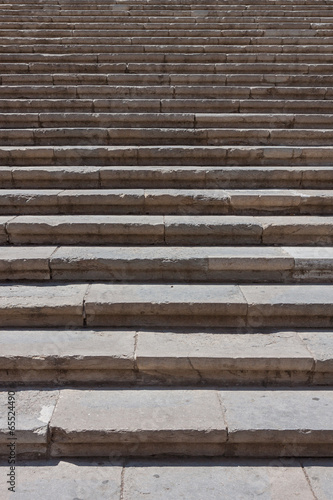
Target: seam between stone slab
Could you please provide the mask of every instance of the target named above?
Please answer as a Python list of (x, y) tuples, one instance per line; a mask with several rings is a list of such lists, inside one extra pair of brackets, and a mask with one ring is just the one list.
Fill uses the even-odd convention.
[(4, 231), (6, 236), (7, 242), (8, 244), (12, 244), (11, 237), (10, 233), (8, 229), (8, 225), (9, 223), (14, 221), (18, 216), (14, 216), (6, 221), (3, 227), (4, 227)]
[(87, 327), (87, 321), (86, 302), (86, 298), (91, 287), (91, 283), (89, 284), (88, 284), (85, 292), (83, 297), (82, 306), (82, 323), (83, 327)]
[(58, 390), (58, 393), (56, 401), (51, 415), (49, 419), (49, 421), (47, 425), (46, 440), (46, 458), (50, 458), (51, 456), (51, 446), (52, 442), (51, 429), (51, 421), (56, 407), (58, 403), (60, 398), (61, 390)]
[(53, 280), (53, 269), (51, 264), (52, 260), (52, 256), (62, 247), (60, 246), (56, 246), (54, 250), (50, 255), (47, 260), (48, 268), (49, 268), (50, 280)]
[(136, 330), (134, 334), (134, 338), (133, 357), (133, 367), (134, 373), (138, 376), (141, 372), (138, 366), (137, 357), (137, 348), (139, 337), (139, 330)]
[(308, 475), (306, 469), (302, 460), (299, 460), (300, 466), (305, 477), (306, 481), (307, 482), (313, 496), (315, 500), (320, 500), (317, 495), (316, 495), (314, 490), (312, 486), (312, 484)]
[(309, 346), (305, 340), (300, 336), (298, 331), (294, 332), (297, 338), (300, 342), (310, 354), (312, 358), (312, 367), (309, 373), (309, 377), (308, 384), (313, 387), (313, 381), (317, 371), (317, 361), (316, 356), (311, 350)]

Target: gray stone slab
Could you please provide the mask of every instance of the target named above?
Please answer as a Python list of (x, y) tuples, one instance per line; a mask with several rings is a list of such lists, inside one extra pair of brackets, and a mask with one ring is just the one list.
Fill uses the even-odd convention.
[(332, 390), (288, 389), (258, 389), (254, 390), (238, 389), (220, 391), (226, 415), (226, 419), (228, 426), (228, 439), (230, 444), (237, 443), (236, 447), (231, 446), (230, 450), (237, 454), (258, 455), (263, 452), (275, 455), (278, 449), (282, 455), (305, 456), (322, 453), (330, 455), (332, 451), (333, 433), (332, 411), (333, 407), (333, 394)]
[(10, 241), (15, 244), (28, 243), (34, 244), (38, 243), (51, 244), (74, 244), (127, 243), (142, 243), (146, 244), (153, 243), (164, 243), (164, 225), (162, 216), (110, 216), (106, 215), (102, 216), (94, 215), (61, 215), (59, 216), (18, 216), (15, 221), (8, 225), (8, 230), (10, 237)]
[(15, 498), (19, 500), (53, 500), (59, 497), (65, 500), (96, 498), (103, 500), (119, 500), (121, 488), (121, 477), (122, 465), (101, 460), (73, 460), (61, 461), (55, 460), (25, 461), (19, 461), (16, 467), (15, 494), (7, 491), (6, 476), (9, 470), (8, 465), (0, 464), (0, 484), (3, 500)]
[(8, 457), (9, 449), (7, 445), (16, 436), (16, 454), (21, 455), (31, 455), (42, 454), (46, 452), (48, 437), (48, 426), (56, 404), (60, 392), (56, 390), (29, 390), (21, 389), (15, 391), (15, 425), (14, 436), (10, 435), (10, 431), (8, 428), (8, 391), (4, 390), (0, 391), (0, 398), (2, 410), (0, 416), (0, 454), (4, 457)]
[(316, 499), (317, 500), (330, 500), (332, 496), (333, 486), (333, 464), (332, 459), (307, 459), (302, 461), (302, 463), (304, 470)]
[(182, 458), (181, 460), (145, 461), (130, 460), (125, 468), (123, 500), (137, 500), (147, 498), (158, 498), (162, 500), (186, 499), (197, 500), (205, 499), (210, 500), (248, 500), (258, 498), (267, 500), (287, 498), (293, 500), (301, 498), (305, 500), (316, 500), (299, 464), (294, 461), (289, 467), (287, 461), (271, 460), (201, 459), (192, 460)]
[(226, 428), (220, 403), (216, 391), (208, 390), (148, 389), (104, 390), (62, 390), (57, 406), (52, 418), (51, 429), (53, 443), (51, 454), (56, 455), (64, 453), (90, 456), (98, 452), (101, 456), (124, 453), (144, 455), (148, 450), (150, 454), (173, 453), (188, 451), (188, 446), (207, 445), (221, 452), (226, 438)]
[(287, 245), (312, 245), (316, 244), (322, 246), (327, 246), (332, 244), (333, 238), (333, 221), (332, 217), (318, 216), (290, 216), (286, 217), (278, 216), (273, 217), (256, 217), (263, 227), (263, 243), (269, 245), (274, 245), (278, 244)]
[(18, 285), (2, 284), (0, 287), (0, 309), (1, 327), (14, 326), (27, 327), (27, 325), (40, 326), (65, 326), (70, 327), (83, 325), (83, 301), (88, 285), (82, 284), (67, 284), (63, 285), (55, 284), (44, 284)]
[(291, 270), (294, 265), (294, 259), (286, 252), (282, 249), (273, 247), (234, 247), (225, 248), (221, 247), (213, 252), (209, 251), (209, 269), (214, 271), (243, 270), (254, 270), (258, 271), (269, 270)]
[(20, 369), (24, 370), (31, 369), (39, 370), (50, 369), (84, 369), (89, 370), (102, 369), (134, 369), (134, 331), (83, 330), (19, 329), (21, 330), (0, 330), (0, 338), (1, 350), (0, 359), (1, 369)]
[(227, 245), (240, 244), (255, 245), (261, 243), (262, 227), (260, 223), (254, 217), (218, 216), (201, 216), (165, 216), (165, 235), (166, 243), (170, 245), (185, 244), (193, 245), (193, 241), (197, 244)]
[(322, 331), (318, 330), (311, 332), (299, 332), (298, 334), (301, 339), (304, 343), (307, 348), (314, 358), (316, 363), (315, 367), (315, 371), (324, 372), (333, 372), (333, 331)]
[(37, 181), (40, 188), (52, 188), (52, 186), (59, 188), (83, 188), (99, 188), (99, 167), (83, 167), (77, 166), (65, 167), (55, 166), (51, 167), (43, 166), (28, 166), (26, 167), (12, 167), (13, 184), (18, 188), (35, 188)]
[(200, 372), (236, 370), (247, 370), (251, 371), (264, 370), (301, 370), (308, 371), (313, 368), (313, 357), (294, 332), (258, 333), (252, 332), (247, 334), (237, 333), (180, 333), (167, 331), (159, 332), (139, 331), (136, 354), (137, 363), (140, 370), (199, 370)]
[(54, 247), (0, 247), (0, 279), (28, 279), (32, 280), (41, 279), (50, 279), (50, 275), (49, 260), (51, 256), (56, 249), (55, 245)]
[(246, 299), (248, 304), (248, 322), (253, 326), (291, 325), (303, 327), (329, 327), (331, 323), (331, 317), (333, 313), (333, 287), (329, 285), (315, 285), (311, 284), (293, 285), (245, 285), (239, 286)]
[(247, 309), (247, 304), (237, 285), (198, 285), (194, 284), (190, 286), (181, 284), (169, 285), (148, 285), (92, 284), (88, 292), (85, 302), (85, 308), (88, 325), (144, 325), (149, 324), (170, 325), (213, 325), (218, 326), (243, 325)]
[(7, 230), (6, 228), (9, 221), (13, 220), (15, 218), (12, 216), (0, 216), (0, 243), (1, 245), (5, 245), (6, 244), (8, 239)]

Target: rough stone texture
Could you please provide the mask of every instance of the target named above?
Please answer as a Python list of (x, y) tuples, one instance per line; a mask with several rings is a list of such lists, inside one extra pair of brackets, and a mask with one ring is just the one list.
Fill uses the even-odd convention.
[[(48, 440), (48, 426), (56, 404), (60, 392), (56, 390), (29, 390), (19, 389), (15, 395), (15, 420), (16, 454), (21, 456), (38, 455), (42, 455), (46, 453)], [(7, 418), (8, 414), (8, 395), (7, 390), (0, 390), (1, 409), (2, 408), (0, 419), (0, 454), (3, 458), (7, 458), (9, 452), (8, 443), (12, 441), (14, 436), (9, 435)]]

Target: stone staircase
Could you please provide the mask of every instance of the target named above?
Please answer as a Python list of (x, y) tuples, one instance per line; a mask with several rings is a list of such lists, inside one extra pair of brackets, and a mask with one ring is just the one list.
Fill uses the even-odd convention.
[[(0, 376), (2, 408), (7, 408), (8, 390), (16, 390), (17, 420), (17, 452), (19, 460), (43, 459), (47, 462), (27, 462), (20, 472), (22, 499), (92, 497), (104, 498), (135, 500), (140, 498), (233, 499), (263, 498), (329, 500), (333, 486), (332, 461), (316, 462), (313, 457), (333, 457), (333, 88), (333, 1), (325, 0), (206, 0), (49, 0), (1, 0), (0, 9)], [(0, 454), (6, 461), (9, 435), (6, 416), (1, 416)], [(81, 489), (60, 484), (77, 474)], [(162, 462), (157, 455), (183, 456)]]

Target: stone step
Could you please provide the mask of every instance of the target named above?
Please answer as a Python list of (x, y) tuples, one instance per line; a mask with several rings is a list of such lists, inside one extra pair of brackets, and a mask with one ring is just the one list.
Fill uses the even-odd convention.
[(333, 190), (248, 189), (244, 190), (238, 189), (234, 190), (202, 189), (193, 190), (185, 189), (96, 189), (88, 190), (78, 190), (34, 189), (26, 190), (14, 189), (0, 190), (0, 214), (5, 215), (80, 214), (84, 215), (93, 214), (118, 214), (129, 215), (133, 214), (162, 215), (172, 214), (177, 215), (227, 215), (261, 215), (306, 215), (333, 215)]
[[(177, 389), (163, 388), (87, 389), (68, 389), (39, 391), (33, 390), (17, 391), (17, 407), (22, 419), (16, 431), (25, 441), (17, 451), (23, 459), (29, 449), (30, 456), (76, 457), (81, 456), (113, 457), (117, 456), (180, 455), (266, 457), (294, 456), (317, 457), (332, 456), (332, 399), (330, 390), (316, 388), (305, 390), (298, 388), (270, 389), (241, 387), (236, 389)], [(1, 455), (8, 454), (6, 432), (1, 432)], [(7, 402), (8, 394), (4, 391), (1, 396)], [(39, 412), (44, 410), (42, 426)], [(139, 427), (137, 422), (138, 414), (140, 418)], [(38, 424), (39, 432), (35, 430)]]
[(320, 167), (311, 166), (307, 167), (298, 166), (282, 167), (235, 167), (222, 167), (160, 166), (127, 166), (101, 167), (93, 166), (89, 167), (69, 166), (28, 166), (24, 167), (0, 167), (0, 189), (33, 189), (37, 187), (41, 189), (128, 189), (132, 188), (141, 189), (164, 189), (168, 188), (185, 189), (270, 189), (273, 184), (275, 189), (281, 188), (293, 189), (333, 189), (333, 167), (324, 166)]
[(19, 245), (27, 244), (66, 245), (147, 245), (190, 246), (225, 245), (229, 246), (242, 245), (249, 246), (253, 245), (332, 246), (333, 240), (333, 218), (328, 216), (242, 216), (222, 215), (218, 216), (206, 215), (168, 216), (128, 215), (62, 215), (30, 216), (0, 216), (0, 243)]
[[(303, 129), (299, 132), (305, 135), (309, 133), (309, 129), (313, 129), (314, 137), (323, 130), (327, 131), (333, 128), (333, 114), (291, 114), (283, 113), (277, 114), (255, 113), (148, 113), (47, 113), (0, 113), (0, 120), (3, 125), (1, 134), (6, 134), (6, 129), (12, 129), (7, 133), (14, 134), (14, 129), (22, 129), (17, 131), (18, 137), (25, 128), (32, 134), (39, 128), (48, 129), (58, 127), (65, 128), (68, 136), (80, 127), (98, 127), (102, 129), (125, 129), (130, 138), (130, 128), (150, 128), (156, 130), (166, 128), (189, 129), (227, 129), (231, 139), (233, 133), (237, 132), (231, 129), (266, 129), (267, 133), (271, 129)], [(89, 128), (86, 133), (88, 138)]]
[(0, 315), (2, 327), (24, 327), (28, 324), (32, 327), (61, 327), (66, 329), (76, 327), (110, 327), (215, 328), (332, 328), (333, 291), (332, 286), (325, 284), (180, 284), (116, 284), (108, 283), (78, 284), (48, 283), (44, 281), (37, 284), (0, 284)]
[(232, 17), (237, 16), (245, 18), (251, 18), (255, 16), (266, 17), (285, 16), (289, 19), (296, 17), (330, 17), (332, 13), (329, 7), (321, 5), (315, 9), (301, 8), (294, 10), (292, 6), (285, 6), (282, 14), (280, 6), (254, 6), (250, 9), (239, 5), (234, 7), (212, 4), (204, 5), (200, 10), (197, 7), (180, 5), (176, 6), (165, 5), (161, 7), (160, 5), (153, 5), (133, 6), (123, 4), (121, 7), (117, 6), (98, 5), (87, 8), (78, 6), (73, 7), (59, 6), (44, 6), (43, 9), (31, 11), (31, 6), (25, 5), (12, 5), (10, 9), (1, 7), (5, 19), (14, 14), (20, 15), (27, 14), (41, 18), (48, 16), (60, 17), (61, 16), (99, 17), (104, 15), (112, 19), (129, 15), (134, 18), (143, 16), (176, 17), (205, 18), (217, 15)]
[(214, 85), (221, 86), (243, 86), (245, 85), (287, 87), (328, 87), (333, 84), (333, 76), (329, 75), (309, 75), (297, 74), (293, 75), (279, 74), (272, 75), (266, 74), (194, 74), (139, 74), (121, 73), (117, 74), (99, 73), (80, 73), (46, 74), (44, 73), (38, 74), (19, 73), (21, 74), (4, 74), (0, 76), (0, 83), (5, 86), (30, 85), (99, 85), (142, 86), (155, 85), (173, 85), (210, 86)]
[(0, 247), (0, 280), (30, 280), (81, 281), (144, 282), (210, 282), (259, 282), (286, 283), (290, 282), (315, 283), (331, 283), (333, 276), (332, 266), (333, 260), (333, 249), (329, 247), (262, 247), (258, 246), (248, 247), (155, 247), (98, 247), (94, 246), (74, 247), (47, 247), (43, 246), (31, 247), (18, 246), (8, 251), (8, 247)]
[[(160, 99), (221, 99), (258, 99), (281, 100), (285, 99), (306, 100), (327, 100), (333, 102), (333, 89), (329, 87), (290, 87), (286, 86), (278, 87), (271, 85), (257, 87), (214, 85), (197, 85), (193, 86), (183, 85), (143, 85), (139, 86), (123, 85), (39, 85), (1, 85), (0, 90), (0, 99), (17, 97), (19, 99), (47, 98), (68, 99), (72, 98), (83, 99), (103, 98), (110, 99), (147, 99), (151, 98)], [(301, 104), (306, 108), (306, 102)]]
[(28, 113), (36, 112), (40, 113), (69, 112), (102, 113), (106, 112), (119, 113), (133, 112), (140, 113), (163, 113), (162, 117), (166, 113), (220, 113), (224, 113), (281, 114), (291, 113), (310, 114), (333, 114), (333, 100), (313, 99), (302, 100), (294, 99), (237, 99), (233, 98), (227, 99), (191, 99), (187, 98), (169, 99), (148, 98), (98, 99), (78, 99), (74, 97), (62, 98), (54, 96), (53, 100), (49, 98), (40, 99), (36, 98), (30, 99), (17, 98), (13, 99), (0, 99), (1, 112)]
[[(332, 10), (323, 11), (321, 10), (290, 11), (282, 14), (280, 9), (273, 11), (265, 11), (261, 9), (256, 11), (236, 10), (230, 12), (216, 8), (210, 11), (206, 9), (197, 14), (190, 11), (181, 11), (175, 12), (171, 11), (141, 10), (132, 10), (130, 13), (131, 20), (141, 23), (146, 23), (163, 22), (168, 23), (187, 22), (195, 24), (205, 23), (209, 23), (210, 20), (216, 23), (223, 23), (227, 16), (228, 21), (237, 23), (240, 18), (247, 22), (259, 22), (268, 20), (272, 22), (296, 22), (297, 20), (318, 23), (328, 23), (332, 22)], [(125, 12), (118, 12), (99, 9), (95, 11), (86, 11), (86, 16), (79, 11), (66, 12), (33, 12), (30, 7), (27, 9), (21, 9), (10, 11), (3, 11), (2, 18), (4, 22), (21, 20), (25, 22), (51, 22), (55, 21), (62, 22), (72, 22), (89, 20), (89, 22), (105, 22), (105, 18), (108, 18), (109, 23), (126, 23), (129, 19), (129, 14)]]
[(271, 74), (272, 72), (286, 75), (296, 73), (304, 74), (309, 73), (315, 75), (331, 73), (333, 68), (333, 64), (291, 63), (258, 63), (254, 62), (250, 65), (246, 63), (199, 63), (195, 64), (191, 63), (146, 63), (128, 62), (130, 63), (119, 62), (109, 63), (105, 62), (85, 63), (69, 62), (63, 61), (62, 63), (58, 62), (14, 62), (0, 63), (1, 72), (6, 73), (13, 73), (20, 74), (29, 73), (33, 74), (46, 73), (48, 74), (57, 72), (62, 73), (66, 72), (81, 73), (103, 73), (107, 72), (114, 73), (130, 73), (135, 74), (148, 73), (162, 73), (169, 74), (173, 73), (186, 74), (210, 73), (235, 74), (248, 74), (250, 70), (254, 74)]
[[(240, 498), (255, 498), (261, 491), (273, 498), (286, 498), (296, 500), (300, 497), (305, 500), (314, 500), (321, 497), (323, 491), (331, 491), (333, 482), (332, 473), (332, 462), (331, 458), (321, 459), (312, 458), (304, 459), (274, 459), (216, 458), (208, 457), (204, 458), (122, 459), (105, 459), (91, 457), (78, 459), (54, 459), (31, 461), (20, 461), (16, 469), (20, 478), (16, 486), (17, 494), (27, 498), (29, 495), (36, 500), (52, 500), (60, 494), (64, 500), (81, 497), (90, 498), (96, 496), (101, 500), (118, 499), (121, 491), (125, 500), (137, 500), (140, 496), (148, 495), (166, 500), (177, 498), (185, 498), (189, 495), (192, 500), (215, 500), (220, 496), (226, 500), (234, 500), (236, 494)], [(4, 492), (7, 486), (5, 480), (9, 465), (3, 462), (0, 466), (1, 474), (1, 486)]]
[(158, 53), (161, 61), (173, 62), (169, 59), (180, 58), (193, 58), (198, 54), (208, 62), (254, 62), (259, 62), (263, 58), (268, 62), (287, 62), (295, 59), (299, 62), (316, 62), (314, 55), (319, 54), (322, 63), (331, 62), (332, 44), (312, 45), (271, 45), (267, 44), (251, 45), (231, 45), (205, 44), (207, 38), (200, 39), (186, 38), (184, 44), (182, 39), (171, 39), (174, 44), (168, 44), (162, 39), (162, 44), (141, 45), (132, 39), (135, 45), (127, 44), (128, 38), (112, 39), (106, 38), (94, 39), (94, 44), (86, 37), (78, 39), (67, 39), (62, 38), (49, 40), (49, 43), (38, 44), (38, 40), (28, 39), (26, 45), (23, 39), (3, 39), (0, 47), (1, 61), (9, 60), (9, 54), (13, 55), (13, 61), (36, 60), (35, 54), (47, 56), (52, 60), (57, 56), (68, 55), (68, 59), (73, 58), (73, 54), (81, 54), (89, 48), (86, 56), (96, 54), (104, 59), (110, 50), (114, 58), (121, 59), (122, 55), (130, 62), (136, 54), (136, 60), (142, 59), (148, 55), (155, 60)]
[(325, 72), (332, 70), (333, 57), (332, 53), (264, 53), (260, 52), (256, 53), (234, 53), (228, 54), (221, 52), (190, 53), (186, 52), (176, 52), (160, 53), (156, 51), (150, 53), (133, 51), (129, 53), (123, 52), (118, 53), (106, 52), (110, 47), (105, 45), (101, 47), (97, 47), (92, 53), (81, 54), (86, 46), (79, 47), (77, 52), (71, 48), (69, 52), (61, 49), (54, 54), (46, 48), (44, 53), (13, 53), (6, 51), (6, 53), (0, 51), (0, 63), (6, 72), (6, 62), (11, 67), (16, 64), (27, 63), (32, 69), (39, 68), (38, 64), (47, 64), (52, 68), (54, 64), (64, 63), (67, 64), (74, 63), (73, 67), (77, 67), (78, 63), (91, 65), (96, 64), (119, 63), (140, 65), (187, 64), (195, 63), (204, 64), (215, 64), (217, 69), (221, 72), (221, 65), (223, 64), (222, 72), (228, 70), (228, 64), (242, 64), (246, 67), (246, 72), (253, 71), (251, 63), (262, 64), (267, 64), (268, 68), (270, 64), (280, 64), (289, 66), (293, 68), (295, 64), (311, 64), (317, 68), (316, 62), (320, 59), (321, 67), (328, 65)]
[[(258, 48), (262, 45), (267, 46), (275, 46), (277, 50), (289, 50), (290, 46), (296, 50), (315, 50), (320, 51), (322, 47), (332, 45), (332, 36), (314, 36), (306, 31), (305, 35), (293, 36), (292, 34), (281, 36), (260, 33), (259, 36), (252, 36), (253, 24), (238, 23), (233, 25), (223, 23), (223, 30), (220, 24), (214, 25), (187, 25), (182, 24), (181, 27), (174, 26), (167, 28), (163, 26), (154, 28), (147, 24), (141, 25), (133, 23), (127, 23), (121, 28), (116, 28), (112, 24), (104, 28), (100, 28), (96, 25), (88, 29), (84, 26), (80, 27), (70, 25), (56, 28), (56, 23), (51, 23), (46, 27), (42, 26), (37, 28), (8, 26), (4, 28), (1, 22), (0, 29), (3, 44), (20, 44), (23, 51), (25, 44), (38, 44), (41, 39), (43, 44), (51, 44), (56, 42), (63, 45), (73, 43), (88, 44), (92, 47), (97, 42), (107, 43), (113, 40), (116, 46), (119, 47), (119, 37), (136, 41), (135, 45), (129, 45), (133, 50), (135, 46), (140, 46), (139, 41), (140, 37), (148, 37), (167, 38), (167, 45), (172, 50), (173, 45), (179, 45), (180, 41), (189, 46), (204, 45), (206, 49), (213, 45), (223, 50), (226, 46), (232, 51), (238, 51), (233, 47), (251, 48)], [(266, 29), (276, 27), (276, 23), (265, 23)], [(305, 23), (297, 23), (298, 32)], [(158, 48), (158, 45), (148, 42), (148, 46)], [(288, 22), (289, 31), (295, 31)], [(250, 34), (244, 34), (244, 30), (250, 30)], [(257, 32), (259, 27), (255, 24)]]
[(238, 146), (233, 146), (34, 146), (0, 146), (0, 166), (18, 166), (31, 165), (32, 160), (35, 166), (42, 165), (99, 166), (125, 165), (136, 166), (142, 165), (147, 166), (175, 165), (180, 166), (186, 165), (197, 166), (243, 166), (290, 166), (290, 162), (296, 166), (329, 166), (333, 164), (333, 146), (310, 147), (304, 146), (299, 147), (277, 146)]
[(161, 146), (165, 145), (220, 146), (228, 145), (245, 146), (267, 145), (276, 146), (331, 146), (333, 139), (333, 130), (322, 128), (306, 128), (292, 129), (286, 128), (274, 129), (241, 127), (241, 128), (169, 128), (148, 127), (142, 128), (137, 127), (125, 128), (83, 127), (78, 128), (65, 127), (57, 128), (30, 128), (26, 129), (18, 128), (0, 130), (0, 146), (42, 146), (55, 145), (66, 146), (93, 145), (109, 146), (126, 145)]
[(240, 332), (232, 330), (190, 331), (146, 330), (78, 329), (65, 331), (58, 329), (1, 329), (0, 337), (2, 347), (1, 356), (0, 386), (33, 384), (39, 386), (47, 384), (51, 387), (62, 385), (99, 383), (124, 385), (128, 384), (157, 386), (200, 385), (232, 386), (241, 384), (245, 386), (268, 384), (272, 386), (305, 385), (311, 386), (332, 384), (333, 375), (333, 332), (328, 330), (266, 331), (257, 330)]

